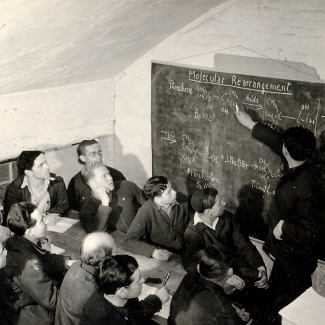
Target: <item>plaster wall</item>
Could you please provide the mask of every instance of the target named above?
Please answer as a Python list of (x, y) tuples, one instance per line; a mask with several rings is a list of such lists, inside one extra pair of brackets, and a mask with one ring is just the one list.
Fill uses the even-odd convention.
[[(114, 165), (114, 156), (112, 152), (114, 137), (114, 85), (109, 81), (104, 81), (80, 85), (46, 89), (5, 95), (0, 96), (0, 118), (6, 131), (1, 133), (0, 146), (0, 161), (17, 157), (21, 151), (28, 149), (36, 149), (46, 151), (50, 165), (52, 171), (61, 175), (68, 181), (72, 173), (81, 168), (77, 162), (76, 148), (71, 149), (71, 144), (77, 143), (86, 138), (92, 138), (105, 136), (109, 139), (102, 143), (103, 149), (106, 153), (106, 163)], [(66, 170), (62, 168), (63, 162), (67, 164)]]

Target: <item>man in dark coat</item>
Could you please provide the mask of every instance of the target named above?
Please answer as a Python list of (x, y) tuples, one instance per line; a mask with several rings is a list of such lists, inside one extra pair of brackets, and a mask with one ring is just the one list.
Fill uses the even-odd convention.
[[(80, 211), (83, 205), (91, 195), (91, 189), (83, 179), (80, 171), (71, 180), (68, 186), (68, 190), (69, 208), (72, 210)], [(88, 139), (82, 141), (79, 145), (77, 149), (79, 160), (83, 165), (90, 162), (103, 162), (103, 153), (100, 144), (94, 139)], [(125, 176), (119, 171), (111, 167), (106, 166), (113, 179), (114, 182), (126, 180)]]
[[(5, 216), (7, 216), (12, 205), (19, 202), (30, 202), (36, 205), (42, 212), (53, 213), (63, 215), (68, 209), (68, 199), (65, 185), (62, 178), (54, 174), (50, 174), (49, 166), (47, 164), (44, 152), (38, 151), (23, 151), (17, 159), (17, 167), (19, 176), (7, 187), (4, 202)], [(4, 218), (4, 224), (6, 224), (6, 217)]]
[(59, 293), (60, 279), (73, 262), (69, 257), (52, 254), (45, 250), (40, 245), (39, 240), (46, 236), (46, 220), (41, 212), (34, 204), (23, 202), (13, 205), (8, 216), (8, 227), (15, 234), (6, 241), (6, 248), (8, 252), (6, 266), (0, 272), (0, 298), (5, 306), (6, 313), (12, 324), (44, 324), (48, 325), (53, 324), (55, 311)]
[(318, 247), (322, 221), (325, 214), (324, 207), (325, 200), (321, 175), (312, 163), (310, 159), (316, 147), (316, 139), (311, 131), (300, 126), (292, 127), (281, 134), (262, 124), (254, 122), (246, 112), (238, 111), (235, 115), (241, 124), (252, 131), (252, 136), (267, 145), (287, 161), (289, 169), (287, 175), (283, 176), (275, 192), (274, 204), (270, 212), (270, 227), (265, 246), (271, 257), (275, 260), (270, 279), (270, 295), (268, 300), (276, 312), (291, 302), (311, 286), (311, 275), (317, 266)]
[(227, 280), (232, 274), (232, 270), (229, 265), (229, 261), (227, 257), (221, 253), (217, 247), (212, 245), (207, 247), (199, 252), (198, 259), (198, 271), (188, 273), (184, 278), (181, 283), (172, 299), (170, 311), (170, 315), (168, 319), (168, 325), (196, 325), (200, 324), (209, 325), (245, 325), (249, 320), (249, 315), (242, 310), (235, 308), (224, 291), (224, 287)]
[(81, 319), (85, 303), (94, 292), (98, 290), (98, 285), (96, 281), (97, 272), (99, 263), (105, 258), (112, 255), (117, 249), (114, 239), (109, 234), (102, 232), (94, 232), (86, 236), (82, 242), (80, 250), (81, 261), (73, 264), (65, 276), (61, 285), (59, 299), (57, 305), (55, 317), (55, 325), (78, 325)]
[(138, 268), (138, 264), (133, 257), (126, 255), (117, 255), (105, 259), (100, 263), (98, 273), (98, 282), (100, 290), (94, 293), (85, 304), (84, 313), (80, 325), (151, 325), (158, 324), (150, 319), (153, 315), (161, 309), (162, 305), (169, 300), (169, 295), (165, 287), (158, 289), (154, 295), (150, 295), (142, 301), (137, 300), (141, 292), (144, 280)]
[(145, 203), (146, 199), (141, 190), (135, 183), (128, 181), (113, 182), (112, 176), (102, 162), (92, 162), (85, 165), (82, 171), (82, 175), (86, 182), (92, 190), (92, 193), (85, 203), (82, 207), (80, 213), (80, 220), (87, 233), (97, 231), (111, 231), (117, 229), (123, 232), (127, 231), (135, 216), (140, 206)]
[(226, 203), (215, 188), (208, 188), (204, 189), (198, 189), (193, 195), (191, 199), (191, 204), (195, 212), (194, 216), (188, 225), (184, 234), (184, 247), (182, 257), (184, 267), (190, 271), (195, 270), (199, 260), (198, 251), (214, 244), (222, 252), (228, 255), (231, 260), (231, 265), (234, 271), (234, 275), (227, 280), (228, 289), (237, 289), (241, 291), (245, 288), (241, 295), (241, 300), (245, 300), (252, 308), (255, 304), (255, 298), (261, 292), (256, 292), (268, 287), (267, 280), (266, 269), (262, 258), (255, 246), (251, 242), (248, 237), (241, 233), (239, 225), (235, 218), (229, 211), (225, 210)]

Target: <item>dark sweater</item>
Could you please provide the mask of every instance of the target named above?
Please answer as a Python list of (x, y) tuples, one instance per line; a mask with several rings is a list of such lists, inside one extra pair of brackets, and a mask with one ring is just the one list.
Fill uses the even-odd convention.
[(146, 202), (146, 200), (140, 188), (135, 184), (129, 181), (114, 182), (114, 190), (111, 191), (112, 195), (109, 206), (102, 205), (100, 200), (91, 195), (83, 206), (80, 212), (80, 220), (87, 233), (98, 231), (106, 231), (109, 229), (117, 229), (123, 232), (127, 231), (134, 218), (137, 213), (140, 206)]
[[(307, 161), (298, 167), (290, 169), (288, 173), (281, 180), (276, 190), (273, 206), (270, 211), (270, 229), (265, 245), (267, 249), (282, 265), (289, 272), (299, 272), (306, 271), (312, 273), (315, 269), (317, 265), (317, 248), (320, 237), (320, 230), (325, 214), (325, 198), (322, 186), (322, 179), (319, 172), (308, 159)], [(266, 144), (278, 154), (282, 156), (282, 136), (277, 132), (259, 123), (254, 126), (252, 133), (253, 137)], [(280, 220), (284, 220), (282, 227), (282, 233), (281, 240), (277, 240), (273, 234), (273, 230)]]
[(52, 254), (40, 248), (28, 240), (20, 236), (14, 235), (6, 241), (6, 248), (8, 252), (6, 266), (0, 272), (0, 295), (1, 299), (6, 306), (7, 315), (14, 324), (52, 324), (54, 321), (54, 315), (58, 298), (60, 284), (56, 279), (57, 272), (67, 272), (65, 264), (68, 257)]
[(129, 299), (124, 307), (116, 307), (108, 301), (105, 298), (102, 294), (96, 291), (85, 304), (83, 316), (79, 325), (155, 325), (156, 323), (150, 319), (154, 314), (160, 310), (162, 305), (160, 299), (154, 295), (150, 295), (145, 299), (141, 301), (137, 299)]
[(190, 218), (189, 213), (187, 198), (182, 198), (182, 203), (178, 196), (178, 202), (173, 206), (169, 217), (165, 211), (157, 206), (153, 200), (148, 200), (139, 210), (126, 235), (124, 248), (129, 251), (136, 254), (143, 255), (147, 257), (151, 257), (153, 250), (157, 247), (163, 248), (175, 253), (181, 253), (184, 232)]
[[(237, 261), (238, 269), (243, 267), (250, 268), (255, 270), (259, 267), (264, 266), (263, 260), (256, 248), (251, 242), (248, 237), (242, 234), (238, 223), (234, 217), (230, 212), (225, 211), (223, 215), (219, 217), (215, 230), (200, 222), (195, 225), (193, 223), (193, 219), (187, 226), (184, 236), (184, 248), (182, 258), (185, 269), (195, 269), (198, 262), (197, 252), (202, 249), (214, 244), (229, 252), (233, 258)], [(242, 265), (238, 262), (239, 258), (245, 263)]]
[(242, 325), (247, 324), (240, 319), (226, 294), (221, 286), (210, 281), (204, 279), (196, 272), (195, 274), (189, 273), (185, 276), (172, 299), (170, 311), (170, 315), (168, 319), (168, 325)]
[[(85, 183), (82, 177), (81, 172), (79, 172), (71, 179), (68, 188), (68, 193), (69, 207), (70, 209), (80, 211), (83, 205), (91, 195), (91, 190), (89, 186)], [(119, 171), (113, 168), (106, 166), (110, 173), (112, 177), (114, 182), (123, 181), (121, 180), (126, 180), (125, 176)]]

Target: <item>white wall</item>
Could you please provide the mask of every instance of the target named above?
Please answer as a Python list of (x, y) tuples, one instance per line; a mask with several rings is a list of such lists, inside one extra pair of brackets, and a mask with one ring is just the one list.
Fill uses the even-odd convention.
[(257, 1), (245, 0), (230, 0), (216, 8), (160, 44), (124, 72), (116, 81), (116, 99), (115, 106), (116, 126), (115, 130), (116, 142), (116, 166), (131, 180), (142, 186), (151, 174), (152, 163), (151, 138), (151, 61), (154, 60), (208, 67), (213, 67), (215, 53), (262, 58), (302, 62), (310, 66), (315, 67), (321, 79), (325, 80), (325, 21), (324, 17), (325, 5), (324, 0), (313, 0), (309, 1), (301, 0), (290, 1), (276, 0), (261, 0)]
[[(115, 166), (112, 152), (114, 129), (114, 85), (109, 81), (103, 81), (94, 83), (17, 93), (0, 96), (0, 118), (5, 132), (1, 132), (0, 149), (0, 161), (17, 157), (21, 151), (32, 148), (42, 150), (55, 152), (54, 149), (77, 143), (86, 138), (93, 138), (105, 136), (110, 136), (110, 149), (106, 140), (103, 150), (107, 152), (108, 164)], [(60, 156), (60, 162), (52, 163), (52, 172), (62, 171), (59, 165), (70, 164), (70, 160), (76, 162), (76, 153), (66, 149), (64, 154), (58, 151), (47, 159)], [(68, 175), (73, 171), (68, 168)]]

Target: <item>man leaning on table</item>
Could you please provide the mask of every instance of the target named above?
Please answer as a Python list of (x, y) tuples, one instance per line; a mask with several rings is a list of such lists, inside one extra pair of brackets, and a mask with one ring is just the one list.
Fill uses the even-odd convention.
[(94, 232), (86, 236), (82, 242), (80, 250), (80, 254), (81, 260), (73, 264), (65, 276), (60, 289), (60, 293), (55, 316), (55, 325), (75, 325), (79, 324), (82, 316), (84, 306), (86, 302), (93, 293), (98, 290), (98, 285), (96, 281), (97, 272), (99, 263), (105, 258), (112, 255), (118, 250), (114, 240), (109, 234), (102, 232)]
[(251, 324), (253, 320), (249, 320), (250, 316), (244, 309), (239, 308), (232, 304), (229, 296), (225, 294), (224, 287), (229, 277), (231, 277), (233, 271), (230, 267), (229, 261), (227, 256), (220, 252), (216, 246), (211, 245), (198, 252), (198, 263), (196, 273), (190, 272), (185, 276), (172, 299), (168, 321), (168, 325), (238, 325)]
[(94, 292), (85, 304), (83, 316), (80, 325), (153, 325), (157, 323), (150, 319), (153, 315), (161, 309), (162, 305), (169, 300), (169, 295), (165, 287), (156, 290), (155, 295), (150, 295), (140, 302), (138, 298), (141, 293), (144, 280), (138, 267), (138, 264), (134, 257), (127, 255), (115, 255), (117, 256), (108, 257), (101, 262), (98, 269), (98, 277), (99, 291)]
[(23, 202), (12, 205), (10, 210), (7, 221), (9, 229), (15, 234), (8, 238), (5, 245), (8, 252), (6, 266), (0, 272), (0, 298), (5, 306), (6, 314), (12, 323), (21, 325), (26, 324), (53, 324), (56, 306), (58, 298), (62, 275), (75, 262), (68, 257), (49, 253), (40, 246), (39, 240), (45, 237), (47, 228), (47, 222), (41, 211), (33, 203)]
[[(24, 151), (17, 157), (17, 167), (19, 176), (7, 187), (4, 202), (5, 217), (7, 216), (12, 205), (19, 202), (30, 202), (36, 205), (41, 212), (53, 213), (63, 215), (68, 209), (68, 199), (65, 185), (63, 179), (59, 176), (50, 173), (50, 171), (44, 152), (36, 150), (31, 150), (29, 151)], [(6, 218), (3, 223), (6, 224)]]
[(144, 187), (144, 192), (149, 199), (139, 210), (126, 235), (124, 248), (133, 253), (143, 255), (149, 258), (152, 257), (156, 259), (166, 261), (171, 257), (172, 253), (181, 254), (183, 242), (183, 236), (186, 226), (189, 221), (189, 212), (187, 198), (182, 196), (173, 189), (171, 183), (163, 176), (152, 176), (146, 183)]

